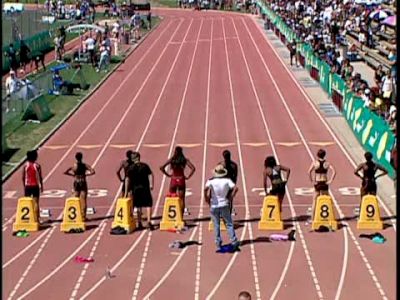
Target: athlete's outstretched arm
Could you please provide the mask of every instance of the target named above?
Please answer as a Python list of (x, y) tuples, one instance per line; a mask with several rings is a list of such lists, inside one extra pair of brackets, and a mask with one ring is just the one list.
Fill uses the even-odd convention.
[(382, 166), (378, 164), (376, 164), (378, 171), (379, 169), (382, 173), (377, 175), (376, 177), (375, 175), (375, 179), (380, 178), (378, 177), (384, 176), (388, 174), (388, 171)]
[(154, 176), (152, 171), (148, 176), (149, 176), (150, 191), (151, 190), (153, 190), (154, 184)]
[(361, 165), (360, 163), (356, 169), (355, 168), (354, 174), (358, 177), (362, 179), (363, 179), (363, 176), (359, 173), (362, 169), (363, 167), (363, 163), (361, 163)]
[(26, 171), (25, 173), (25, 166), (22, 171), (22, 178), (24, 188), (25, 186), (25, 179), (26, 173), (25, 175)]
[(267, 194), (267, 190), (268, 186), (267, 181), (268, 175), (266, 167), (263, 172), (263, 185), (265, 193), (266, 194)]
[(43, 192), (44, 188), (43, 187), (43, 179), (42, 174), (41, 167), (38, 163), (38, 173), (39, 177), (40, 187), (41, 192)]
[(67, 169), (64, 173), (66, 175), (74, 177), (75, 176), (74, 167), (71, 167)]
[(116, 173), (118, 178), (119, 178), (120, 182), (123, 182), (124, 180), (121, 175), (121, 171), (122, 171), (124, 167), (123, 162), (120, 164), (120, 166)]
[(86, 164), (87, 171), (90, 171), (85, 175), (87, 176), (91, 176), (95, 174), (95, 170), (89, 165)]
[(289, 168), (285, 166), (282, 165), (280, 166), (282, 170), (286, 172), (286, 181), (288, 181), (290, 174), (291, 171), (290, 168)]
[(166, 172), (165, 168), (171, 163), (171, 159), (168, 159), (166, 163), (160, 167), (161, 172), (166, 176), (168, 177), (172, 177), (172, 175)]
[(313, 161), (312, 164), (310, 166), (309, 171), (308, 169), (309, 178), (311, 182), (314, 182), (312, 175), (312, 174), (315, 169), (315, 166)]
[(195, 167), (191, 162), (190, 160), (187, 160), (187, 164), (188, 166), (191, 170), (190, 174), (184, 179), (188, 179), (191, 178), (195, 171)]
[(336, 171), (334, 167), (330, 164), (329, 165), (329, 169), (333, 170), (332, 171), (332, 175), (330, 179), (330, 180), (327, 181), (327, 184), (333, 183), (332, 182), (334, 179), (336, 175)]
[(209, 205), (210, 205), (211, 195), (211, 191), (210, 187), (207, 187), (207, 185), (204, 189), (204, 196), (205, 202)]

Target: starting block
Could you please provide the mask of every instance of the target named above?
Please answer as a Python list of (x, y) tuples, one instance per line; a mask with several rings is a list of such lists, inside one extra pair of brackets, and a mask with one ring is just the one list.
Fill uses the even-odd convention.
[(312, 230), (316, 230), (320, 228), (320, 226), (325, 226), (333, 230), (337, 230), (338, 226), (335, 215), (332, 198), (328, 195), (321, 195), (318, 196), (312, 223)]
[(60, 230), (63, 232), (68, 232), (72, 230), (80, 230), (85, 231), (86, 227), (85, 223), (83, 220), (83, 214), (81, 206), (81, 200), (77, 197), (73, 197), (66, 199), (63, 216), (63, 220), (61, 224)]
[(35, 211), (36, 205), (34, 201), (31, 197), (23, 197), (19, 198), (17, 206), (16, 219), (13, 225), (13, 232), (15, 232), (23, 230), (33, 232), (39, 230), (39, 225)]
[(357, 229), (361, 229), (382, 230), (383, 228), (383, 223), (380, 216), (380, 208), (376, 196), (372, 195), (365, 195), (362, 200), (359, 219), (357, 223)]
[(133, 213), (132, 200), (129, 198), (118, 198), (117, 203), (114, 215), (114, 220), (112, 224), (112, 228), (119, 227), (117, 226), (124, 228), (128, 233), (128, 234), (134, 231), (136, 227), (135, 219), (134, 218)]
[(270, 195), (265, 197), (263, 202), (263, 206), (261, 214), (261, 218), (258, 224), (258, 230), (283, 230), (284, 228), (283, 223), (281, 219), (281, 213), (279, 207), (279, 201), (277, 196)]
[(166, 197), (163, 212), (162, 219), (160, 223), (160, 230), (165, 231), (165, 230), (176, 229), (182, 229), (185, 225), (184, 220), (183, 222), (182, 205), (182, 200), (178, 197)]
[[(226, 225), (223, 219), (221, 217), (220, 222), (220, 229), (221, 231), (225, 231), (227, 230)], [(212, 219), (209, 223), (208, 229), (209, 231), (213, 231), (214, 229), (214, 225)]]

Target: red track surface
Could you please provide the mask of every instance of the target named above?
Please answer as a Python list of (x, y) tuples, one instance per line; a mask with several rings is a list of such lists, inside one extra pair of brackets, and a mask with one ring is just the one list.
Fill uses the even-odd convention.
[[(96, 217), (88, 223), (91, 227), (84, 234), (68, 235), (60, 232), (58, 222), (26, 239), (11, 237), (11, 220), (3, 223), (4, 250), (3, 255), (3, 298), (42, 299), (50, 295), (54, 299), (145, 299), (162, 299), (166, 297), (173, 299), (234, 299), (241, 290), (249, 290), (255, 299), (395, 299), (395, 232), (391, 226), (383, 232), (388, 241), (381, 246), (359, 238), (355, 220), (343, 221), (344, 227), (333, 233), (312, 233), (303, 220), (312, 199), (311, 195), (300, 195), (295, 189), (311, 187), (306, 174), (313, 155), (319, 147), (312, 142), (335, 142), (327, 147), (328, 159), (340, 170), (331, 190), (340, 210), (335, 213), (339, 216), (351, 217), (353, 208), (358, 205), (359, 195), (343, 195), (338, 189), (345, 187), (358, 187), (359, 182), (352, 174), (352, 165), (274, 52), (253, 20), (245, 15), (168, 10), (158, 12), (166, 17), (160, 25), (109, 79), (55, 135), (41, 149), (39, 154), (45, 177), (45, 190), (66, 190), (58, 196), (53, 193), (41, 198), (41, 207), (52, 207), (53, 218), (60, 219), (65, 197), (70, 194), (71, 180), (61, 173), (73, 162), (75, 151), (83, 151), (85, 161), (95, 166), (96, 174), (89, 182), (89, 188), (107, 190), (106, 196), (89, 197), (89, 205), (97, 208)], [(127, 148), (138, 149), (155, 172), (154, 215), (160, 217), (167, 183), (158, 170), (177, 144), (183, 145), (186, 154), (198, 168), (188, 185), (192, 194), (186, 198), (192, 215), (186, 220), (194, 226), (184, 235), (155, 231), (151, 233), (144, 231), (127, 236), (109, 236), (111, 219), (105, 217), (113, 214), (113, 206), (120, 189), (115, 171)], [(230, 149), (234, 158), (239, 164), (239, 193), (235, 201), (239, 227), (236, 232), (243, 244), (241, 253), (220, 255), (215, 253), (213, 234), (208, 231), (208, 210), (201, 195), (204, 184), (225, 148)], [(262, 172), (264, 157), (274, 153), (281, 163), (292, 168), (283, 214), (287, 228), (294, 226), (297, 231), (297, 241), (293, 243), (264, 242), (270, 232), (260, 232), (257, 227), (262, 198), (254, 188), (262, 187)], [(3, 185), (4, 215), (9, 220), (14, 215), (17, 198), (22, 195), (19, 171)], [(175, 239), (200, 241), (202, 246), (191, 246), (174, 254), (167, 245)], [(72, 260), (76, 255), (93, 256), (96, 262), (89, 264), (77, 264)], [(108, 265), (115, 278), (108, 279), (104, 276)]]

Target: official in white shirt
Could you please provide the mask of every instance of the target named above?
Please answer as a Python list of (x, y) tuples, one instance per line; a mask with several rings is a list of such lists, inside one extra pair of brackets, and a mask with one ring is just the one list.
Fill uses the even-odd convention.
[(210, 205), (210, 210), (212, 221), (214, 225), (215, 242), (217, 247), (217, 252), (221, 252), (222, 242), (220, 228), (220, 220), (222, 218), (226, 225), (228, 234), (230, 239), (233, 251), (239, 251), (239, 243), (235, 233), (229, 206), (229, 197), (233, 199), (236, 194), (238, 189), (231, 179), (226, 178), (227, 172), (223, 165), (219, 164), (213, 171), (213, 177), (206, 182), (204, 193), (206, 202)]

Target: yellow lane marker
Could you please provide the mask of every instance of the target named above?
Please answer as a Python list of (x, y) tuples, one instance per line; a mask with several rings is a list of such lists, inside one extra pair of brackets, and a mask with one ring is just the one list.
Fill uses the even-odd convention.
[(135, 144), (110, 144), (109, 147), (114, 148), (123, 149), (127, 148), (131, 148), (135, 146)]
[(64, 149), (69, 147), (69, 145), (45, 145), (42, 147), (41, 148), (52, 150), (55, 150)]
[(98, 145), (100, 144), (96, 145), (77, 145), (77, 148), (88, 149), (93, 149), (102, 147), (102, 145)]
[(154, 148), (160, 148), (169, 146), (169, 144), (143, 144), (143, 147)]
[(235, 143), (209, 143), (210, 146), (221, 147), (226, 147), (235, 145)]
[(182, 147), (185, 148), (191, 148), (198, 147), (202, 145), (201, 143), (189, 143), (187, 144), (177, 144), (177, 145)]
[(333, 142), (329, 142), (329, 141), (327, 142), (309, 142), (309, 144), (323, 147), (326, 146), (332, 145), (336, 144)]
[(279, 145), (289, 147), (297, 146), (301, 144), (300, 142), (277, 142), (274, 144)]
[(242, 143), (243, 145), (255, 147), (260, 147), (268, 145), (268, 143), (266, 142), (258, 142), (254, 143)]

